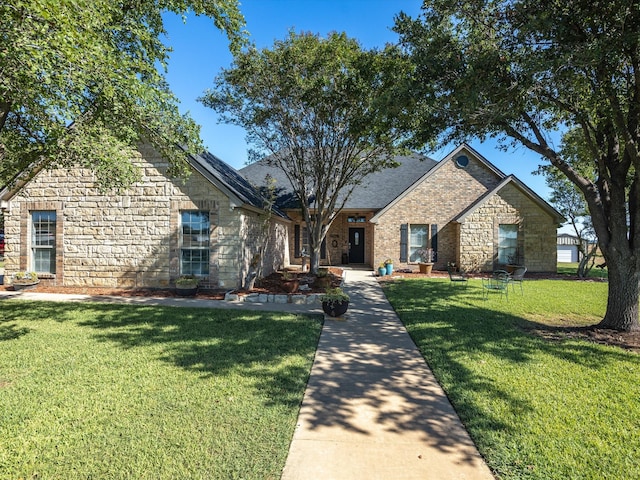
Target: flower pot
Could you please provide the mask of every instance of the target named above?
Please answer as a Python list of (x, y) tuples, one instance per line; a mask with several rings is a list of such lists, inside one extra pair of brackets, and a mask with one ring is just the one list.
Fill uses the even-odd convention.
[(196, 295), (198, 290), (198, 286), (197, 285), (195, 286), (176, 286), (176, 293), (178, 296), (185, 297), (195, 296)]
[(379, 266), (378, 271), (379, 276), (385, 276), (386, 274), (386, 267), (380, 267)]
[(315, 287), (323, 290), (331, 286), (332, 280), (328, 275), (324, 276), (315, 277), (314, 284)]
[(393, 271), (393, 265), (392, 263), (388, 263), (387, 265), (386, 263), (386, 274), (388, 275), (392, 275)]
[(39, 283), (40, 282), (38, 279), (37, 281), (27, 282), (15, 282), (12, 284), (14, 291), (18, 291), (31, 289), (36, 287)]
[(433, 263), (419, 263), (419, 272), (422, 274), (431, 274), (433, 266)]
[(348, 310), (349, 301), (342, 301), (338, 302), (334, 301), (335, 302), (322, 302), (322, 308), (324, 313), (331, 317), (339, 317), (343, 315)]
[(299, 281), (297, 279), (295, 280), (284, 281), (283, 280), (282, 285), (283, 290), (287, 293), (293, 293), (298, 290), (299, 285)]

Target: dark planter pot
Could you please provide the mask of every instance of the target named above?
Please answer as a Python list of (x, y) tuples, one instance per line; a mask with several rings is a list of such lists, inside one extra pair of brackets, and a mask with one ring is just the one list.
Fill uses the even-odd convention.
[(181, 286), (176, 286), (176, 293), (178, 296), (185, 297), (191, 297), (196, 295), (198, 290), (198, 286), (192, 286), (187, 287)]
[(419, 263), (419, 272), (422, 274), (431, 274), (433, 266), (433, 263)]
[(386, 274), (388, 275), (392, 275), (393, 271), (393, 264), (386, 264)]
[(13, 287), (14, 291), (28, 290), (34, 288), (39, 284), (39, 280), (35, 282), (23, 283), (13, 283)]
[(282, 282), (282, 286), (283, 290), (287, 293), (292, 293), (296, 292), (299, 286), (299, 281), (297, 280), (292, 280), (290, 281), (284, 281)]
[(349, 301), (344, 301), (340, 302), (322, 302), (322, 308), (325, 314), (331, 317), (339, 317), (343, 315), (347, 310), (349, 305)]

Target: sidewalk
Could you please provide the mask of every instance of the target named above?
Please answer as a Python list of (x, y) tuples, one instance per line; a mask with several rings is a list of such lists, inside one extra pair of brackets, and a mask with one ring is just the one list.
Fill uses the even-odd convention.
[(480, 456), (450, 403), (384, 295), (370, 271), (348, 270), (345, 289), (352, 297), (345, 321), (327, 320), (324, 326), (283, 475), (282, 480), (393, 479), (493, 479), (492, 474)]
[[(345, 320), (326, 319), (324, 325), (284, 470), (282, 480), (317, 480), (494, 479), (479, 454), (443, 391), (387, 300), (371, 271), (348, 270), (344, 288), (352, 298)], [(242, 303), (184, 298), (159, 298), (49, 294), (26, 291), (18, 292), (0, 291), (0, 299), (13, 297), (28, 300), (124, 303), (142, 305), (160, 305), (281, 311), (322, 314), (321, 306), (267, 303)]]

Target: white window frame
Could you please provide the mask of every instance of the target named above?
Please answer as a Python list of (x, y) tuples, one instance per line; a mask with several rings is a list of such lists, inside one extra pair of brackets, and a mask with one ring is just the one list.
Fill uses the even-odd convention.
[[(201, 210), (181, 210), (180, 215), (180, 275), (193, 275), (197, 277), (208, 277), (210, 272), (210, 249), (211, 245), (210, 232), (211, 225), (209, 212)], [(184, 231), (188, 226), (197, 226), (196, 230), (192, 232)], [(196, 216), (206, 220), (206, 222), (195, 222), (193, 216)], [(199, 259), (193, 260), (193, 257), (200, 257)], [(188, 255), (190, 259), (184, 259)]]
[[(57, 212), (54, 210), (35, 210), (30, 212), (31, 231), (30, 246), (30, 259), (31, 269), (37, 273), (41, 273), (56, 274), (56, 246), (57, 240), (56, 236), (57, 224)], [(49, 268), (42, 268), (45, 262)], [(48, 259), (42, 258), (45, 253)]]
[[(417, 252), (415, 251), (428, 249), (430, 240), (429, 236), (430, 228), (430, 224), (409, 224), (408, 229), (408, 259), (409, 263), (417, 263), (421, 261), (421, 256), (415, 253)], [(418, 229), (423, 229), (422, 235), (418, 236)]]
[(498, 229), (498, 235), (497, 258), (498, 264), (509, 264), (509, 257), (515, 257), (518, 253), (518, 236), (519, 232), (518, 224), (499, 224)]

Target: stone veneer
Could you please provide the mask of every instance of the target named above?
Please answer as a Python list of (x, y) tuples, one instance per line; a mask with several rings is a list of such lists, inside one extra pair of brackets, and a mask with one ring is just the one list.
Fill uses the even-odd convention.
[[(42, 171), (11, 199), (5, 215), (6, 252), (5, 257), (5, 279), (9, 281), (16, 271), (33, 269), (30, 256), (30, 212), (36, 210), (53, 210), (57, 211), (56, 252), (56, 274), (43, 276), (44, 281), (54, 285), (122, 288), (145, 287), (167, 288), (179, 275), (180, 237), (179, 233), (180, 211), (184, 209), (209, 211), (211, 228), (210, 235), (210, 276), (201, 282), (204, 287), (236, 288), (241, 284), (263, 232), (264, 214), (244, 208), (233, 208), (228, 197), (195, 170), (186, 181), (168, 179), (166, 175), (168, 164), (150, 147), (140, 147), (140, 154), (132, 161), (141, 169), (142, 177), (140, 182), (119, 193), (102, 193), (96, 188), (94, 175), (87, 169), (58, 169)], [(272, 219), (269, 223), (267, 235), (270, 240), (263, 263), (264, 275), (282, 266), (288, 259), (286, 255), (286, 224)]]
[(527, 268), (531, 271), (555, 271), (555, 249), (556, 225), (552, 217), (512, 184), (508, 185), (459, 224), (454, 220), (500, 183), (501, 179), (482, 162), (466, 151), (470, 161), (466, 168), (458, 168), (453, 161), (448, 161), (436, 169), (385, 212), (380, 217), (375, 226), (375, 247), (373, 263), (375, 267), (389, 257), (394, 261), (394, 268), (405, 268), (413, 265), (400, 262), (400, 233), (402, 224), (434, 224), (438, 226), (437, 250), (438, 258), (434, 268), (445, 269), (448, 262), (453, 262), (465, 268), (489, 271), (499, 267), (494, 260), (497, 254), (497, 233), (499, 223), (516, 223), (520, 225), (519, 239)]
[(526, 196), (514, 184), (507, 184), (500, 192), (471, 214), (460, 224), (459, 231), (460, 244), (459, 261), (461, 265), (477, 265), (480, 270), (487, 271), (499, 267), (496, 260), (499, 224), (519, 224), (518, 247), (523, 254), (523, 262), (530, 271), (556, 271), (556, 245), (549, 239), (555, 239), (557, 227), (552, 218), (543, 210)]

